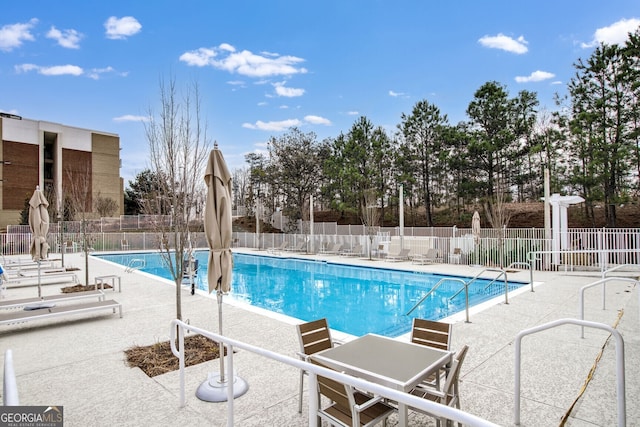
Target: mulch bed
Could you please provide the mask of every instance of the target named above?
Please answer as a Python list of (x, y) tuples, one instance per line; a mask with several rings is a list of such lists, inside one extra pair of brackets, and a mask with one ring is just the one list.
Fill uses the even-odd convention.
[[(129, 367), (138, 367), (150, 377), (152, 377), (179, 369), (179, 359), (174, 356), (171, 350), (169, 341), (164, 341), (148, 346), (136, 346), (125, 350), (126, 359)], [(219, 344), (201, 335), (192, 335), (184, 337), (185, 351), (185, 366), (188, 367), (218, 358), (219, 354)]]
[[(61, 288), (61, 292), (64, 293), (82, 292), (87, 291), (96, 290), (96, 286), (95, 284), (91, 285), (87, 285), (77, 284), (79, 285), (69, 286)], [(110, 285), (105, 283), (100, 286), (104, 288), (105, 289), (110, 289), (113, 287)]]

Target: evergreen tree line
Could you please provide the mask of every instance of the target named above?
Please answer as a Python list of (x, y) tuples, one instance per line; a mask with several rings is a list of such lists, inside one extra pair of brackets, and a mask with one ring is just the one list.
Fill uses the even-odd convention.
[(406, 204), (411, 208), (423, 207), (427, 225), (432, 226), (434, 208), (445, 206), (455, 215), (468, 215), (468, 211), (482, 206), (490, 211), (500, 200), (520, 202), (539, 201), (544, 194), (544, 169), (549, 169), (551, 193), (578, 194), (585, 198), (585, 213), (595, 224), (594, 205), (604, 205), (607, 226), (616, 227), (616, 205), (638, 198), (640, 167), (640, 31), (635, 31), (623, 46), (600, 44), (587, 60), (578, 60), (565, 97), (555, 96), (556, 111), (550, 112), (540, 108), (536, 93), (524, 90), (512, 97), (503, 84), (493, 81), (483, 84), (475, 93), (466, 110), (468, 120), (452, 125), (436, 105), (425, 99), (416, 103), (410, 113), (402, 115), (396, 131), (391, 134), (364, 116), (357, 119), (346, 133), (319, 142), (314, 133), (292, 128), (280, 136), (270, 138), (266, 154), (252, 153), (246, 156), (248, 167), (234, 172), (235, 203), (251, 209), (262, 207), (272, 211), (280, 209), (291, 219), (308, 219), (308, 202), (311, 195), (323, 207), (361, 215), (366, 209), (366, 195), (374, 192), (383, 224), (389, 206), (396, 206), (399, 186), (403, 186)]

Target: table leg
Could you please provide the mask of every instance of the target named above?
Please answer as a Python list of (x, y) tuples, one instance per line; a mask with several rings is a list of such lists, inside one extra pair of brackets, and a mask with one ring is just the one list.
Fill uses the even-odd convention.
[(399, 402), (398, 407), (398, 426), (402, 427), (406, 427), (408, 424), (408, 409), (407, 405)]

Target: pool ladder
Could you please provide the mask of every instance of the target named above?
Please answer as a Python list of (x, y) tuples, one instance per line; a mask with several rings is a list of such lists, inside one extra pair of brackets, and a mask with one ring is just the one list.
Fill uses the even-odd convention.
[(427, 298), (434, 292), (436, 291), (439, 286), (446, 282), (458, 282), (462, 284), (462, 286), (454, 295), (449, 298), (450, 301), (459, 295), (463, 290), (465, 293), (465, 303), (466, 323), (470, 323), (469, 316), (469, 304), (468, 287), (475, 281), (485, 272), (490, 271), (495, 272), (499, 272), (500, 274), (486, 285), (483, 290), (485, 290), (496, 282), (500, 277), (504, 276), (505, 292), (505, 304), (508, 304), (508, 289), (507, 274), (504, 269), (490, 268), (485, 268), (468, 281), (465, 282), (463, 279), (453, 278), (442, 278), (404, 315), (409, 315)]
[(125, 272), (130, 273), (137, 270), (144, 268), (146, 265), (146, 260), (142, 259), (135, 258), (130, 260), (125, 270)]

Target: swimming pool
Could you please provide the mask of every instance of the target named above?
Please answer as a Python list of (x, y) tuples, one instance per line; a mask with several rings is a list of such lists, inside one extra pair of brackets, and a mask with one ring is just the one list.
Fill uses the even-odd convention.
[[(438, 320), (465, 309), (464, 291), (450, 299), (464, 285), (456, 281), (446, 281), (408, 316), (406, 314), (435, 284), (447, 276), (468, 281), (471, 277), (455, 276), (373, 267), (360, 267), (322, 261), (233, 253), (234, 263), (231, 291), (228, 297), (271, 311), (307, 321), (326, 317), (333, 329), (357, 336), (372, 333), (394, 337), (410, 332), (412, 318), (417, 317)], [(133, 259), (144, 259), (145, 266), (142, 271), (172, 280), (158, 252), (95, 255), (99, 258), (125, 266)], [(485, 289), (489, 281), (483, 279), (475, 282), (469, 288), (470, 307), (504, 294), (504, 281), (499, 281)], [(207, 290), (206, 277), (208, 251), (196, 251), (195, 256), (200, 266), (196, 280), (199, 289)], [(515, 289), (526, 284), (519, 282), (509, 282), (509, 289)]]

